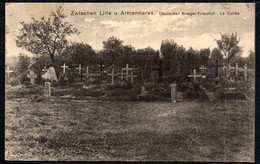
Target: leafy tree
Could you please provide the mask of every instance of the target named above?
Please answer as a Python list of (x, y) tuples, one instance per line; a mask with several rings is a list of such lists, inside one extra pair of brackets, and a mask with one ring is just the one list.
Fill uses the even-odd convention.
[(255, 52), (251, 50), (249, 52), (249, 56), (247, 58), (248, 68), (254, 69), (255, 67)]
[(221, 50), (217, 48), (214, 48), (211, 53), (211, 60), (217, 61), (215, 60), (217, 60), (221, 61), (223, 58), (222, 53), (221, 55)]
[(109, 40), (103, 41), (103, 46), (105, 57), (104, 56), (105, 61), (109, 64), (113, 64), (118, 62), (115, 61), (118, 61), (118, 58), (122, 52), (123, 44), (122, 46), (123, 41), (113, 36), (111, 37), (107, 39)]
[(223, 57), (226, 59), (227, 63), (228, 66), (229, 64), (234, 57), (242, 52), (242, 48), (239, 46), (238, 45), (240, 41), (238, 38), (237, 33), (236, 34), (232, 33), (231, 35), (229, 34), (221, 34), (221, 38), (220, 40), (216, 40), (218, 47), (222, 52)]
[(163, 56), (163, 62), (165, 71), (166, 70), (170, 70), (172, 71), (176, 69), (177, 63), (177, 51), (178, 47), (177, 43), (173, 40), (164, 40), (166, 41), (162, 41), (160, 50)]
[(206, 48), (208, 49), (201, 49), (199, 55), (199, 61), (200, 65), (205, 65), (208, 60), (209, 60), (210, 52), (210, 48)]
[(125, 66), (127, 64), (135, 65), (135, 62), (133, 60), (135, 53), (136, 55), (136, 50), (130, 45), (124, 45), (122, 48), (122, 53), (119, 57), (119, 61), (118, 61), (120, 66)]
[(60, 64), (66, 63), (69, 65), (76, 64), (80, 64), (85, 67), (90, 65), (91, 63), (92, 65), (95, 60), (96, 54), (95, 52), (90, 45), (86, 44), (82, 43), (84, 42), (79, 43), (75, 42), (65, 48), (65, 50), (64, 50), (59, 58), (61, 63)]
[(190, 48), (187, 52), (187, 68), (191, 73), (193, 69), (198, 69), (200, 64), (199, 61), (199, 52), (194, 50), (191, 46)]
[(143, 49), (139, 49), (135, 52), (137, 53), (133, 56), (133, 60), (135, 64), (136, 65), (144, 69), (146, 68), (144, 67), (148, 67), (148, 65), (152, 68), (156, 63), (157, 65), (158, 58), (159, 58), (158, 54), (159, 55), (155, 50), (150, 47), (148, 47)]
[(208, 67), (210, 68), (214, 67), (215, 68), (214, 72), (214, 76), (215, 78), (218, 77), (218, 70), (220, 65), (221, 67), (223, 60), (223, 55), (221, 54), (221, 50), (218, 48), (214, 48), (211, 53), (210, 56), (210, 58), (207, 63)]
[(176, 82), (180, 83), (184, 82), (187, 78), (187, 75), (191, 72), (189, 71), (191, 70), (187, 69), (188, 63), (188, 54), (184, 47), (183, 46), (179, 46), (181, 47), (178, 47), (177, 52), (177, 56), (178, 56), (177, 60), (176, 75)]
[(151, 70), (156, 67), (158, 67), (159, 54), (153, 49), (150, 47), (145, 48), (136, 50), (136, 52), (132, 57), (133, 64), (137, 67), (139, 67), (144, 71), (143, 78), (145, 79), (149, 78), (151, 74)]
[(27, 74), (30, 63), (30, 59), (27, 55), (20, 53), (18, 57), (18, 61), (16, 66), (15, 69), (15, 75), (19, 80), (22, 83), (26, 82), (27, 80), (28, 82)]
[(48, 54), (57, 73), (57, 68), (55, 60), (55, 55), (56, 55), (62, 52), (68, 42), (66, 38), (68, 36), (72, 34), (78, 34), (78, 30), (74, 28), (73, 29), (71, 24), (62, 20), (67, 17), (66, 16), (63, 12), (62, 6), (58, 6), (56, 11), (53, 11), (49, 18), (47, 19), (43, 17), (39, 20), (36, 20), (33, 16), (32, 18), (32, 22), (27, 23), (23, 21), (22, 23), (21, 21), (22, 29), (20, 29), (20, 34), (21, 35), (17, 36), (16, 43), (16, 45), (23, 48), (32, 53), (36, 55), (44, 55)]

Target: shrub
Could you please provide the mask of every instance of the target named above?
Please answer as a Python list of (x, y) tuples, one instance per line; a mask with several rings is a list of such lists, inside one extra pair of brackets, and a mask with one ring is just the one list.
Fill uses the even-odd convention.
[(104, 89), (109, 90), (121, 90), (122, 88), (123, 87), (119, 84), (115, 84), (113, 85), (106, 85), (106, 88)]
[(137, 95), (141, 94), (141, 87), (139, 86), (135, 86), (133, 87), (129, 90), (126, 92), (126, 93), (130, 100), (137, 100)]
[(216, 99), (221, 99), (224, 95), (224, 88), (222, 87), (218, 87), (215, 89), (214, 96)]
[(207, 99), (207, 95), (205, 94), (204, 90), (202, 90), (199, 86), (201, 85), (198, 83), (191, 83), (187, 88), (183, 95), (184, 98), (189, 99), (199, 99), (204, 100), (202, 99)]
[(149, 94), (148, 94), (144, 96), (140, 97), (139, 96), (137, 100), (144, 101), (169, 101), (170, 99), (170, 93), (168, 93), (164, 91), (150, 91)]
[(11, 86), (18, 85), (19, 85), (19, 79), (16, 77), (11, 77), (8, 81), (7, 79), (7, 83), (11, 85)]
[(121, 84), (121, 89), (128, 90), (132, 88), (132, 86), (131, 82), (127, 81), (123, 81), (122, 86)]
[(203, 87), (208, 91), (210, 92), (214, 92), (216, 89), (215, 85), (213, 85), (215, 84), (207, 81), (203, 81), (205, 82), (202, 82)]

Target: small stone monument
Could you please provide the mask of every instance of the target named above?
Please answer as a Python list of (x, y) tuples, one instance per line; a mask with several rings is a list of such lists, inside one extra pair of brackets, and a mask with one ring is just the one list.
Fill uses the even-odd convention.
[(47, 96), (51, 96), (51, 83), (49, 82), (45, 82), (44, 85), (44, 95)]
[(37, 77), (32, 69), (31, 71), (30, 69), (30, 74), (26, 77), (30, 78), (30, 82), (33, 86), (35, 83), (35, 78)]
[(177, 99), (177, 87), (176, 86), (178, 85), (174, 84), (171, 84), (171, 101), (174, 103), (176, 103)]
[(47, 72), (43, 75), (42, 76), (43, 79), (53, 81), (58, 81), (55, 71), (54, 67), (50, 67)]

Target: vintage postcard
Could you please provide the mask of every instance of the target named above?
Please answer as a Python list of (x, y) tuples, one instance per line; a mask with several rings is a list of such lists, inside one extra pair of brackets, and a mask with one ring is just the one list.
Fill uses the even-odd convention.
[(188, 162), (254, 162), (255, 156), (255, 43), (255, 3), (250, 3), (6, 3), (5, 10), (6, 25), (5, 58), (5, 160), (10, 161), (153, 161)]

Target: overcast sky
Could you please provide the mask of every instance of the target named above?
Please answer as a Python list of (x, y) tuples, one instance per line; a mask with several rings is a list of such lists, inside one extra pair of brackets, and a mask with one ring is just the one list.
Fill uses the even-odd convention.
[[(74, 41), (88, 43), (94, 50), (102, 50), (102, 42), (112, 36), (114, 36), (124, 41), (124, 45), (131, 45), (137, 49), (141, 48), (145, 48), (149, 46), (156, 50), (160, 50), (161, 41), (167, 39), (174, 39), (179, 45), (183, 45), (187, 49), (191, 47), (196, 50), (203, 48), (208, 48), (212, 49), (217, 46), (215, 40), (220, 38), (220, 33), (233, 33), (237, 32), (240, 39), (240, 44), (243, 48), (243, 56), (247, 56), (250, 49), (254, 50), (255, 36), (255, 4), (225, 4), (203, 3), (199, 4), (169, 3), (159, 3), (153, 4), (147, 3), (143, 4), (125, 3), (118, 4), (118, 3), (103, 4), (93, 3), (63, 3), (64, 13), (69, 16), (64, 20), (70, 23), (81, 32), (80, 35), (73, 35), (67, 39)], [(9, 32), (6, 36), (6, 42), (7, 56), (18, 56), (20, 52), (30, 55), (30, 53), (26, 51), (16, 47), (15, 41), (15, 36), (19, 34), (19, 29), (21, 28), (20, 21), (30, 22), (32, 16), (38, 19), (44, 16), (49, 17), (51, 11), (55, 10), (57, 3), (12, 3), (6, 5), (6, 25)], [(122, 11), (129, 12), (136, 12), (140, 11), (149, 12), (153, 12), (153, 15), (133, 15), (135, 16), (120, 15)], [(77, 12), (96, 12), (98, 15), (85, 15), (71, 16), (72, 11)], [(113, 15), (99, 15), (100, 11), (110, 11)], [(198, 15), (198, 12), (216, 12), (212, 15)], [(192, 16), (186, 15), (182, 15), (182, 12), (194, 12), (197, 14)], [(179, 15), (160, 15), (160, 13), (179, 13)], [(229, 12), (236, 12), (240, 15), (227, 15)], [(118, 12), (118, 15), (114, 16), (114, 12)], [(226, 13), (222, 16), (220, 13)]]

